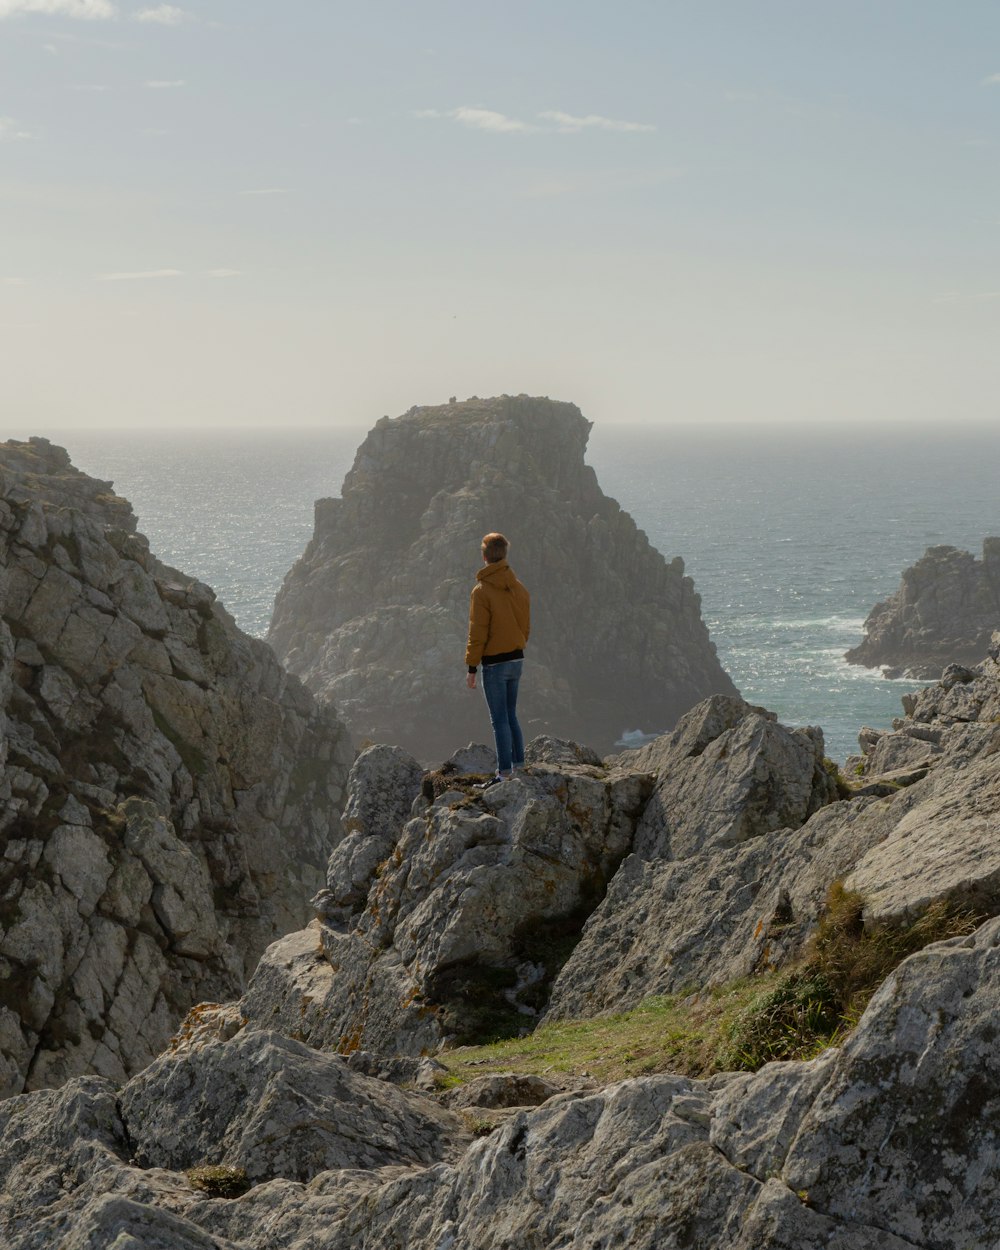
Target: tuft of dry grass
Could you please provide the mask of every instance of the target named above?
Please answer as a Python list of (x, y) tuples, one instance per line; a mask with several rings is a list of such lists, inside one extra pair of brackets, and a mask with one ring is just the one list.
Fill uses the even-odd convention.
[(582, 1020), (544, 1023), (529, 1036), (482, 1045), (458, 1047), (437, 1056), (449, 1071), (439, 1080), (442, 1088), (461, 1084), (477, 1076), (500, 1072), (593, 1078), (599, 1086), (650, 1073), (671, 1072), (700, 1078), (722, 1070), (755, 1070), (768, 1061), (809, 1058), (829, 1046), (840, 1044), (857, 1022), (875, 991), (902, 960), (930, 943), (972, 932), (985, 917), (970, 908), (938, 901), (907, 925), (864, 924), (864, 899), (836, 882), (830, 889), (820, 921), (801, 958), (788, 967), (696, 993), (650, 997), (629, 1011)]
[(234, 1199), (249, 1191), (252, 1186), (244, 1169), (221, 1165), (204, 1165), (187, 1169), (185, 1176), (192, 1187), (201, 1191), (212, 1197)]

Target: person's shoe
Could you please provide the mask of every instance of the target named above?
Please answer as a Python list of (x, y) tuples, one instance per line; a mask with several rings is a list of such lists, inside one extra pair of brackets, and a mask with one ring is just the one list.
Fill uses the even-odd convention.
[(501, 777), (499, 773), (481, 783), (477, 783), (474, 788), (485, 790), (501, 782), (504, 778)]

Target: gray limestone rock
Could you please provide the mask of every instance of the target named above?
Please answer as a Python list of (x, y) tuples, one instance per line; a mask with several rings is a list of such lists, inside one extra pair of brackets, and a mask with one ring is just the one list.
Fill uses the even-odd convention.
[[(177, 1056), (165, 1056), (119, 1092), (102, 1078), (77, 1079), (60, 1088), (9, 1099), (0, 1109), (0, 1237), (9, 1249), (180, 1247), (184, 1250), (359, 1250), (378, 1247), (416, 1250), (626, 1246), (640, 1250), (696, 1246), (701, 1250), (926, 1250), (993, 1246), (1000, 1238), (996, 1123), (1000, 1089), (995, 1017), (1000, 983), (1000, 918), (967, 937), (929, 946), (903, 963), (878, 992), (847, 1043), (808, 1062), (768, 1065), (756, 1073), (722, 1074), (704, 1082), (667, 1074), (630, 1080), (596, 1091), (560, 1094), (506, 1116), (491, 1134), (470, 1143), (457, 1118), (415, 1095), (353, 1073), (345, 1061), (252, 1029)], [(203, 1156), (243, 1162), (257, 1184), (230, 1202), (196, 1193), (176, 1169)]]
[(394, 421), (384, 417), (367, 435), (339, 497), (317, 501), (315, 535), (278, 594), (269, 637), (280, 657), (321, 697), (334, 702), (358, 738), (398, 744), (426, 764), (444, 758), (457, 742), (481, 737), (489, 724), (481, 693), (467, 691), (463, 678), (468, 609), (483, 533), (499, 529), (512, 541), (511, 563), (533, 595), (533, 624), (518, 709), (527, 737), (550, 732), (608, 750), (627, 726), (661, 733), (698, 700), (714, 692), (735, 693), (701, 619), (699, 599), (679, 557), (667, 563), (617, 504), (602, 493), (584, 455), (590, 426), (574, 405), (522, 396), (412, 409)]
[(865, 640), (845, 655), (849, 662), (887, 669), (887, 676), (907, 675), (921, 679), (935, 678), (947, 667), (949, 682), (962, 681), (962, 668), (978, 663), (986, 652), (992, 633), (1000, 627), (1000, 537), (985, 538), (981, 562), (970, 553), (946, 545), (929, 547), (917, 563), (903, 572), (900, 588), (885, 601), (874, 606), (864, 624)]
[(914, 1244), (957, 1250), (1000, 1243), (1000, 1154), (995, 1127), (1000, 1108), (1000, 1062), (996, 1045), (996, 995), (1000, 980), (1000, 920), (992, 920), (971, 936), (929, 946), (906, 961), (878, 992), (859, 1026), (840, 1053), (831, 1074), (805, 1116), (782, 1168), (782, 1178), (791, 1190), (805, 1189), (814, 1207), (838, 1221), (874, 1224)]
[[(939, 684), (905, 700), (910, 712), (891, 734), (863, 731), (861, 771), (854, 797), (816, 807), (833, 781), (820, 766), (821, 747), (807, 732), (790, 751), (794, 736), (755, 711), (730, 700), (712, 700), (694, 709), (673, 734), (618, 760), (617, 767), (641, 766), (657, 773), (657, 787), (640, 822), (633, 853), (623, 863), (553, 987), (547, 1010), (549, 1019), (579, 1017), (635, 1006), (645, 995), (724, 983), (784, 964), (800, 951), (822, 912), (828, 890), (837, 880), (866, 897), (865, 922), (903, 923), (917, 918), (931, 903), (950, 902), (985, 917), (1000, 912), (1000, 725), (1000, 638), (968, 682)], [(769, 809), (754, 800), (754, 786), (746, 784), (763, 762)], [(760, 752), (752, 769), (737, 742), (779, 743)], [(816, 788), (810, 793), (808, 756), (802, 747), (813, 742)], [(791, 827), (768, 830), (774, 812), (785, 813)], [(881, 766), (904, 761), (909, 765), (882, 775)], [(734, 842), (732, 830), (748, 829), (748, 840)], [(684, 858), (665, 862), (663, 856), (680, 852)]]
[(0, 1096), (57, 1083), (85, 1071), (123, 1080), (160, 1051), (186, 1010), (201, 999), (237, 998), (263, 949), (279, 934), (302, 925), (331, 850), (341, 836), (339, 816), (351, 754), (348, 735), (331, 710), (319, 708), (298, 681), (284, 673), (268, 646), (242, 634), (208, 588), (155, 560), (128, 504), (104, 483), (73, 469), (66, 452), (42, 440), (0, 443), (0, 945)]
[(460, 1122), (433, 1104), (401, 1093), (396, 1086), (353, 1072), (343, 1057), (323, 1054), (278, 1034), (246, 1027), (231, 1040), (178, 1054), (164, 1054), (123, 1088), (118, 1103), (136, 1164), (179, 1171), (205, 1163), (241, 1168), (253, 1182), (279, 1177), (306, 1182), (322, 1171), (346, 1167), (376, 1168), (390, 1164), (430, 1164), (448, 1156), (456, 1144), (463, 1144)]
[(728, 697), (717, 696), (693, 708), (670, 735), (663, 736), (621, 762), (621, 766), (650, 768), (656, 775), (657, 785), (638, 829), (634, 851), (644, 858), (678, 859), (702, 851), (725, 847), (781, 829), (800, 827), (815, 811), (837, 798), (836, 783), (824, 765), (823, 732), (813, 728), (790, 730), (779, 724), (773, 714)]
[[(322, 904), (318, 923), (275, 944), (263, 957), (241, 1005), (244, 1016), (264, 1027), (282, 1029), (315, 1045), (348, 1053), (360, 1048), (382, 1056), (434, 1050), (445, 1037), (475, 1034), (477, 1013), (488, 1011), (533, 1022), (554, 968), (549, 966), (557, 942), (578, 931), (630, 846), (652, 782), (647, 775), (575, 763), (554, 765), (537, 763), (530, 773), (483, 791), (453, 789), (422, 805), (417, 815), (386, 835), (387, 858), (369, 867), (367, 883), (352, 875), (352, 889), (366, 901), (345, 923)], [(397, 773), (398, 792), (384, 800), (401, 822), (414, 774)], [(368, 768), (354, 774), (360, 787), (376, 784), (378, 775)], [(546, 752), (577, 757), (572, 746), (548, 744)], [(331, 859), (331, 875), (343, 867), (346, 857), (338, 850)], [(353, 795), (347, 810), (362, 810), (369, 800)]]
[(348, 782), (348, 801), (343, 818), (344, 838), (328, 860), (326, 887), (314, 900), (319, 916), (334, 922), (346, 923), (362, 909), (379, 866), (391, 853), (421, 787), (423, 770), (417, 762), (397, 747), (373, 746), (362, 752), (354, 763)]
[(530, 1074), (496, 1073), (473, 1079), (447, 1093), (442, 1099), (449, 1108), (502, 1108), (536, 1106), (563, 1092), (563, 1087), (541, 1077)]

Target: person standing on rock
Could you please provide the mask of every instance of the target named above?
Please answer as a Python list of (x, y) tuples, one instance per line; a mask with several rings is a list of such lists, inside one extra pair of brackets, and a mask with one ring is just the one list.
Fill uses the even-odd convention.
[(491, 785), (514, 775), (514, 770), (524, 765), (524, 745), (522, 732), (515, 713), (525, 647), (530, 633), (530, 594), (507, 563), (509, 542), (501, 533), (489, 533), (482, 540), (483, 566), (477, 574), (477, 583), (471, 592), (466, 656), (468, 688), (475, 689), (477, 668), (481, 662), (483, 668), (482, 683), (494, 734), (497, 758), (497, 774), (485, 785)]

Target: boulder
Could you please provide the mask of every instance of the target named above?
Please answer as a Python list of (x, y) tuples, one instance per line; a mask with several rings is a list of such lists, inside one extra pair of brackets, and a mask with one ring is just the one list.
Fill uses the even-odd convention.
[(205, 1163), (242, 1169), (252, 1183), (279, 1177), (306, 1182), (321, 1172), (337, 1168), (374, 1168), (399, 1163), (429, 1165), (449, 1155), (462, 1140), (461, 1124), (435, 1104), (353, 1071), (342, 1056), (326, 1055), (275, 1033), (247, 1028), (231, 1040), (178, 1054), (164, 1054), (126, 1085), (119, 1096), (119, 1108), (137, 1166), (181, 1171)]
[(697, 706), (683, 718), (675, 730), (629, 756), (619, 757), (619, 766), (648, 769), (657, 777), (657, 784), (637, 830), (635, 853), (645, 858), (680, 859), (700, 851), (729, 846), (783, 828), (798, 828), (815, 812), (837, 797), (836, 782), (824, 762), (823, 732), (815, 728), (788, 729), (777, 722), (776, 715), (732, 697), (717, 696)]
[(0, 1096), (53, 1084), (90, 1071), (120, 1080), (145, 1066), (162, 1048), (186, 1011), (199, 1000), (238, 998), (263, 949), (278, 935), (300, 926), (337, 840), (351, 754), (348, 735), (331, 709), (319, 707), (302, 685), (283, 671), (268, 646), (241, 633), (208, 587), (157, 562), (137, 528), (132, 508), (105, 483), (75, 470), (65, 450), (36, 439), (0, 444), (0, 892)]
[(345, 923), (362, 910), (378, 867), (389, 855), (421, 789), (424, 771), (414, 759), (396, 747), (373, 746), (359, 754), (348, 779), (348, 801), (343, 820), (344, 837), (328, 861), (326, 886), (313, 901), (322, 917), (331, 921)]
[(700, 613), (700, 601), (679, 557), (667, 563), (617, 503), (603, 494), (584, 456), (590, 425), (574, 405), (523, 395), (412, 409), (397, 419), (382, 418), (365, 438), (338, 498), (317, 501), (314, 536), (278, 594), (269, 639), (282, 659), (318, 696), (335, 704), (359, 740), (397, 744), (427, 765), (446, 756), (457, 742), (480, 736), (489, 724), (481, 693), (467, 691), (463, 677), (469, 601), (484, 533), (499, 529), (512, 541), (511, 563), (533, 595), (533, 625), (518, 710), (528, 738), (547, 732), (608, 751), (627, 725), (656, 733), (672, 727), (679, 715), (710, 693), (736, 693), (718, 660)]

